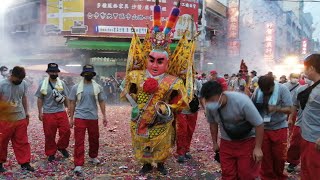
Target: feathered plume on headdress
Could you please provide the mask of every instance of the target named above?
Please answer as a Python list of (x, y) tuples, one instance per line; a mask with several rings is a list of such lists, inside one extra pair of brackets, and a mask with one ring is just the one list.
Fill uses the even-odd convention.
[(172, 9), (171, 13), (167, 22), (165, 28), (163, 28), (161, 20), (161, 7), (159, 4), (159, 0), (156, 0), (156, 4), (154, 7), (153, 15), (154, 17), (153, 24), (151, 39), (153, 49), (167, 50), (170, 43), (171, 43), (171, 39), (173, 35), (173, 30), (179, 17), (180, 11), (179, 6), (180, 8), (180, 0), (177, 5), (177, 6)]

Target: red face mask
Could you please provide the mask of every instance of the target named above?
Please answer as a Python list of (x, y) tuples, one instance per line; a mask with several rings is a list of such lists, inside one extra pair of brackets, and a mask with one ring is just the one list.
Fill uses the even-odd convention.
[(152, 51), (149, 55), (149, 57), (147, 65), (147, 69), (149, 73), (153, 76), (157, 76), (161, 75), (167, 71), (168, 65), (168, 59), (166, 54), (165, 53)]

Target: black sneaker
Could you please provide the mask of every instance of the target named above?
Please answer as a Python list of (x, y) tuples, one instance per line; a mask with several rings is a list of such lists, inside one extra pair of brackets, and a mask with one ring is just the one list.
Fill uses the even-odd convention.
[(139, 172), (140, 175), (144, 175), (152, 171), (153, 168), (152, 165), (148, 163), (149, 164), (144, 164), (142, 168)]
[(55, 160), (55, 156), (54, 155), (50, 155), (48, 158), (48, 159), (49, 162), (53, 162)]
[(70, 155), (69, 154), (67, 150), (65, 149), (61, 149), (57, 151), (60, 151), (65, 158), (69, 158)]
[(157, 170), (163, 175), (167, 175), (168, 173), (167, 169), (164, 167), (164, 163), (158, 163), (157, 166)]
[(294, 172), (295, 171), (295, 167), (298, 166), (290, 163), (287, 168), (287, 172), (290, 173)]
[(185, 156), (178, 156), (177, 161), (179, 163), (184, 163), (186, 160)]
[(34, 168), (30, 166), (30, 163), (25, 163), (21, 165), (21, 168), (24, 170), (31, 171), (29, 172), (33, 172), (36, 170)]
[(3, 167), (3, 163), (0, 163), (0, 173), (2, 173), (6, 171), (7, 170)]
[(190, 153), (186, 153), (185, 156), (186, 159), (192, 159), (192, 155)]

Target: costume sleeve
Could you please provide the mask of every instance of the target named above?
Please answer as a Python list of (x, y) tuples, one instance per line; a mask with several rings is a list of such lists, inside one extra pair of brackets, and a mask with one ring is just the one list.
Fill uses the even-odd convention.
[(174, 96), (170, 102), (172, 108), (179, 111), (188, 107), (187, 98), (187, 96), (186, 89), (182, 80), (180, 78), (173, 86), (173, 90), (177, 91), (178, 93), (175, 97)]

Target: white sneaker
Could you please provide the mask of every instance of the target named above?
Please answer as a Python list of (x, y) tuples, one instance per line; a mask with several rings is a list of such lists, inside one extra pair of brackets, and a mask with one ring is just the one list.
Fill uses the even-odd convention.
[(91, 162), (91, 163), (96, 165), (101, 163), (99, 159), (97, 158), (90, 158), (89, 162)]
[(74, 173), (78, 173), (81, 174), (82, 172), (82, 166), (76, 166), (74, 170)]

